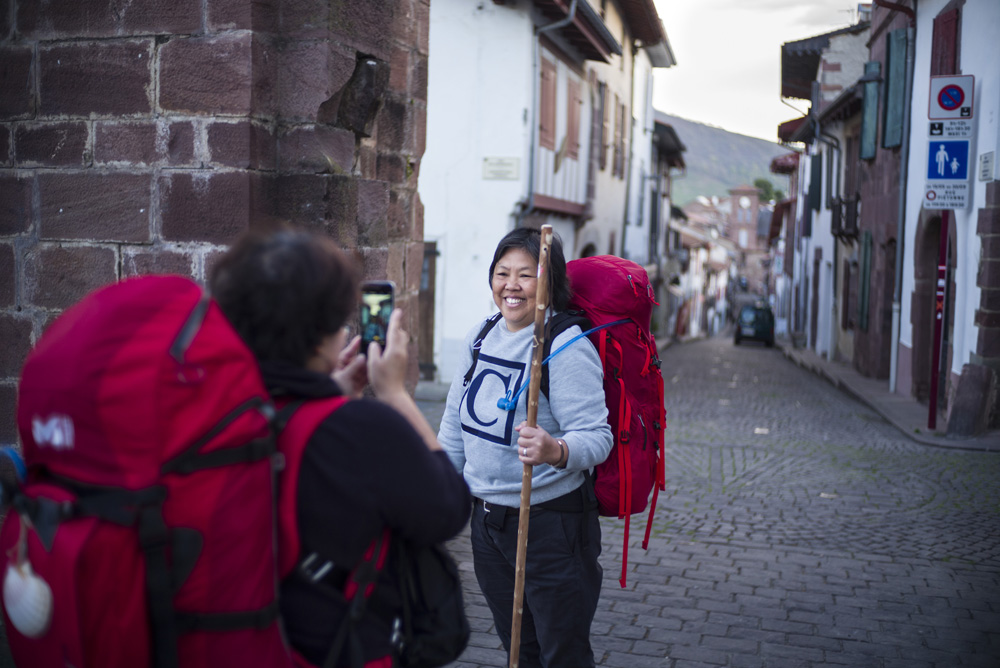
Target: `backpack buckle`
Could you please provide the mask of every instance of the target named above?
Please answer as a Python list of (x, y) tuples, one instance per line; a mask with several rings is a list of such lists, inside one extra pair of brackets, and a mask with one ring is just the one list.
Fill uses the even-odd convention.
[(621, 443), (627, 443), (630, 438), (630, 429), (622, 429), (619, 433), (619, 439)]

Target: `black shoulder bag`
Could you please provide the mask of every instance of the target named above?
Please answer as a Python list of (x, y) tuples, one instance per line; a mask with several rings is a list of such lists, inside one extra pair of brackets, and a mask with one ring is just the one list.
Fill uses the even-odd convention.
[(393, 624), (392, 644), (400, 665), (404, 668), (437, 668), (457, 660), (468, 644), (470, 629), (465, 613), (460, 576), (455, 561), (442, 545), (418, 545), (398, 539), (396, 543), (397, 572), (402, 607)]

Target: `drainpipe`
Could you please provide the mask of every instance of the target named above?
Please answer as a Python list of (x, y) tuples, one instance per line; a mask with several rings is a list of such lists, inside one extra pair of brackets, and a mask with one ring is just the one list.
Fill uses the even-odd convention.
[[(634, 105), (635, 61), (638, 50), (633, 39), (631, 50), (632, 54), (630, 70), (629, 88), (630, 96), (628, 108), (630, 119), (629, 126), (630, 132), (628, 156), (626, 161), (623, 155), (626, 185), (624, 213), (620, 237), (618, 241), (619, 253), (621, 257), (625, 257), (625, 239), (629, 219), (630, 201), (629, 201), (632, 182), (631, 164), (632, 166), (635, 135), (635, 113)], [(645, 184), (642, 179), (639, 188), (645, 189)], [(640, 218), (642, 213), (640, 208)]]
[(898, 202), (894, 290), (892, 307), (890, 355), (889, 392), (895, 394), (897, 387), (897, 381), (903, 269), (903, 259), (910, 138), (910, 124), (912, 108), (912, 88), (914, 73), (915, 30), (916, 24), (916, 4), (911, 8), (886, 0), (874, 0), (875, 4), (891, 10), (897, 10), (910, 17), (910, 24), (907, 29), (906, 56), (906, 71), (904, 89), (904, 98), (907, 102), (903, 118), (902, 135), (903, 139), (900, 152), (900, 186)]
[(532, 58), (533, 62), (532, 91), (531, 137), (529, 149), (528, 195), (526, 203), (519, 213), (514, 227), (521, 227), (526, 216), (534, 207), (535, 156), (536, 146), (539, 83), (538, 77), (539, 63), (539, 37), (544, 33), (559, 29), (571, 23), (575, 17), (578, 0), (572, 0), (568, 14), (564, 18), (536, 29), (533, 44)]

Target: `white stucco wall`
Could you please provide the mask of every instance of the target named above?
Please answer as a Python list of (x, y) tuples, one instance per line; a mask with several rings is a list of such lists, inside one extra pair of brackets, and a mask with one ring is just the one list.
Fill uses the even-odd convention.
[[(526, 196), (530, 150), (533, 67), (532, 62), (532, 23), (527, 7), (519, 5), (513, 7), (459, 0), (436, 0), (431, 4), (426, 153), (421, 162), (419, 190), (424, 209), (424, 240), (438, 242), (435, 318), (435, 358), (440, 379), (450, 381), (455, 371), (465, 333), (481, 319), (495, 310), (488, 283), (488, 269), (497, 241), (513, 227), (516, 204)], [(492, 180), (483, 178), (484, 158), (517, 158), (519, 166), (516, 180)]]
[[(1000, 112), (1000, 28), (1000, 3), (995, 0), (968, 0), (961, 8), (961, 52), (959, 60), (962, 74), (975, 76), (974, 123), (977, 135), (970, 154), (970, 205), (968, 209), (953, 211), (956, 229), (955, 317), (954, 322), (952, 372), (958, 374), (977, 347), (978, 329), (973, 322), (980, 300), (980, 289), (975, 285), (982, 242), (976, 232), (978, 211), (985, 203), (985, 182), (979, 180), (979, 155), (993, 151), (995, 161), (1000, 155), (1000, 133), (998, 127)], [(924, 200), (928, 138), (929, 73), (934, 18), (946, 4), (948, 0), (922, 0), (918, 5), (918, 17), (910, 140), (911, 144), (907, 184), (906, 223), (903, 252), (903, 284), (901, 306), (900, 343), (912, 351), (913, 345), (910, 296), (914, 289), (914, 251), (918, 225)], [(992, 178), (998, 177), (995, 166)], [(904, 393), (910, 388), (900, 388)]]

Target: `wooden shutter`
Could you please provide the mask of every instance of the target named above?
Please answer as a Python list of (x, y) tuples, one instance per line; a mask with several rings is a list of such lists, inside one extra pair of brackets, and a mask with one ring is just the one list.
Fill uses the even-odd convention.
[(555, 149), (556, 103), (556, 64), (542, 57), (539, 111), (539, 146), (552, 150)]
[(861, 330), (868, 331), (868, 322), (869, 300), (871, 268), (871, 257), (872, 237), (870, 231), (865, 231), (862, 238), (862, 242), (860, 250), (860, 268), (858, 306), (858, 325)]
[(906, 35), (907, 29), (903, 28), (890, 32), (887, 37), (886, 88), (884, 111), (882, 144), (883, 148), (891, 148), (901, 145), (902, 141), (903, 117), (905, 110), (905, 85), (907, 40)]
[(877, 126), (880, 82), (876, 79), (881, 72), (881, 63), (877, 61), (870, 61), (865, 64), (865, 77), (873, 79), (865, 82), (864, 89), (860, 154), (861, 159), (871, 159), (875, 157), (876, 150)]
[(574, 159), (578, 159), (579, 155), (580, 108), (581, 104), (580, 93), (580, 82), (572, 78), (569, 78), (567, 88), (567, 100), (568, 104), (567, 115), (567, 157)]
[(600, 139), (599, 162), (599, 167), (601, 171), (605, 170), (607, 166), (608, 149), (610, 136), (610, 106), (608, 96), (608, 87), (606, 83), (600, 81), (600, 99), (602, 119), (602, 123)]
[(621, 165), (620, 164), (619, 144), (621, 143), (622, 135), (622, 112), (621, 105), (618, 101), (618, 96), (616, 93), (615, 98), (615, 128), (614, 151), (611, 157), (611, 176), (618, 176), (618, 171)]
[(619, 134), (619, 154), (620, 158), (619, 175), (623, 180), (626, 176), (626, 152), (629, 130), (631, 126), (629, 111), (627, 105), (623, 102), (621, 105), (621, 128)]
[(931, 75), (949, 75), (958, 73), (958, 64), (957, 59), (959, 38), (958, 36), (959, 10), (955, 8), (941, 12), (934, 20), (933, 29), (931, 63)]
[(841, 319), (840, 326), (842, 330), (848, 330), (851, 328), (850, 307), (852, 302), (851, 287), (851, 262), (845, 258), (842, 263), (841, 286)]
[(821, 207), (822, 179), (822, 171), (823, 156), (821, 153), (811, 156), (810, 181), (808, 195), (809, 208), (813, 210), (819, 211)]

